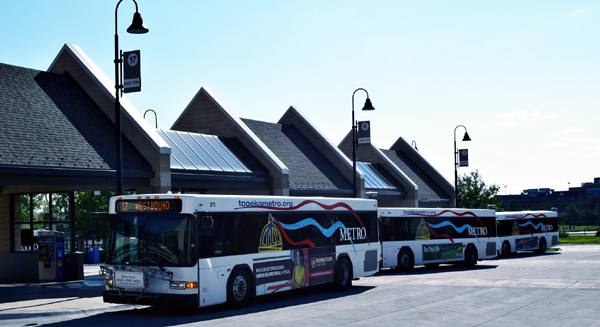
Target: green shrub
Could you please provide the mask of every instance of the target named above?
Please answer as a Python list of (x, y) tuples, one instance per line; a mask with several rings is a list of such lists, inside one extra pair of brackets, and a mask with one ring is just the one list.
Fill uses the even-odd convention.
[(600, 231), (599, 229), (596, 233), (596, 237), (600, 237)]
[(569, 236), (565, 229), (560, 229), (559, 234), (559, 236), (561, 239), (566, 238)]

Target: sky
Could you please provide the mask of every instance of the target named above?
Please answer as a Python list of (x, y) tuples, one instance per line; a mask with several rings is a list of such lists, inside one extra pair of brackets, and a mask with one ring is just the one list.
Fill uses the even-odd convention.
[[(458, 169), (461, 175), (477, 169), (486, 182), (499, 185), (502, 193), (517, 193), (526, 188), (548, 187), (561, 190), (587, 182), (600, 175), (600, 44), (600, 1), (362, 1), (340, 0), (316, 1), (271, 0), (239, 1), (191, 1), (139, 0), (139, 10), (151, 32), (143, 35), (126, 34), (134, 9), (133, 1), (125, 0), (119, 8), (119, 43), (123, 51), (141, 49), (142, 92), (125, 95), (142, 112), (150, 108), (158, 111), (158, 127), (168, 129), (201, 87), (208, 87), (235, 115), (275, 123), (291, 104), (302, 112), (334, 143), (338, 144), (351, 127), (351, 100), (353, 91), (360, 87), (367, 89), (376, 111), (360, 112), (365, 97), (361, 92), (356, 94), (357, 120), (371, 120), (373, 144), (388, 149), (399, 136), (416, 143), (421, 154), (449, 180), (453, 182), (453, 130), (459, 123), (466, 126), (473, 141), (461, 144), (462, 130), (458, 131), (459, 148), (469, 148), (470, 167)], [(64, 43), (79, 45), (108, 76), (113, 76), (114, 1), (101, 0), (25, 1), (3, 1), (0, 16), (0, 62), (42, 70), (46, 70)]]

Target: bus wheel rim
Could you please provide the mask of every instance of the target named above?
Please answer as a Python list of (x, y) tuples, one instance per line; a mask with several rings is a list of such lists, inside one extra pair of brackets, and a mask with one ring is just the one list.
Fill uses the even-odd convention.
[(247, 284), (246, 280), (243, 276), (239, 275), (237, 276), (236, 276), (233, 282), (232, 292), (234, 297), (237, 301), (240, 301), (244, 299), (246, 295), (247, 289)]
[(408, 266), (408, 256), (406, 254), (402, 254), (401, 257), (401, 263), (402, 267), (404, 267)]

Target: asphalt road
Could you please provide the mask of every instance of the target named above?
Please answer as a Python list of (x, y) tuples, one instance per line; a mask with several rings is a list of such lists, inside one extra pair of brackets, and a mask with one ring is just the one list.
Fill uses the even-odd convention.
[[(451, 266), (443, 266), (437, 269), (418, 268), (414, 273), (406, 274), (385, 271), (376, 276), (356, 280), (351, 291), (340, 293), (319, 289), (314, 289), (259, 298), (254, 306), (238, 310), (217, 307), (184, 312), (175, 312), (140, 306), (106, 305), (95, 294), (100, 288), (93, 280), (80, 284), (74, 284), (66, 288), (80, 289), (74, 292), (64, 291), (65, 285), (50, 298), (34, 300), (35, 291), (23, 292), (14, 287), (11, 292), (31, 294), (13, 297), (13, 301), (0, 304), (0, 325), (33, 326), (45, 324), (60, 326), (99, 326), (142, 325), (146, 327), (190, 324), (201, 326), (403, 326), (600, 326), (600, 246), (563, 246), (561, 252), (544, 255), (520, 255), (515, 258), (480, 262), (474, 270)], [(8, 288), (0, 288), (0, 292), (6, 292)]]

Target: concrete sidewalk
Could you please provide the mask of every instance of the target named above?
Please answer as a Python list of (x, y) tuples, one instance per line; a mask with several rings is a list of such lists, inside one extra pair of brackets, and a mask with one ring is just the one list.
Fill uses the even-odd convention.
[(97, 313), (118, 310), (122, 309), (126, 305), (115, 305), (103, 303), (102, 292), (104, 288), (104, 278), (100, 274), (99, 265), (84, 265), (84, 271), (85, 279), (80, 281), (20, 284), (0, 284), (0, 325), (4, 325), (15, 319), (21, 319), (25, 317), (34, 319), (39, 318), (40, 322), (45, 317), (69, 315), (89, 315)]

